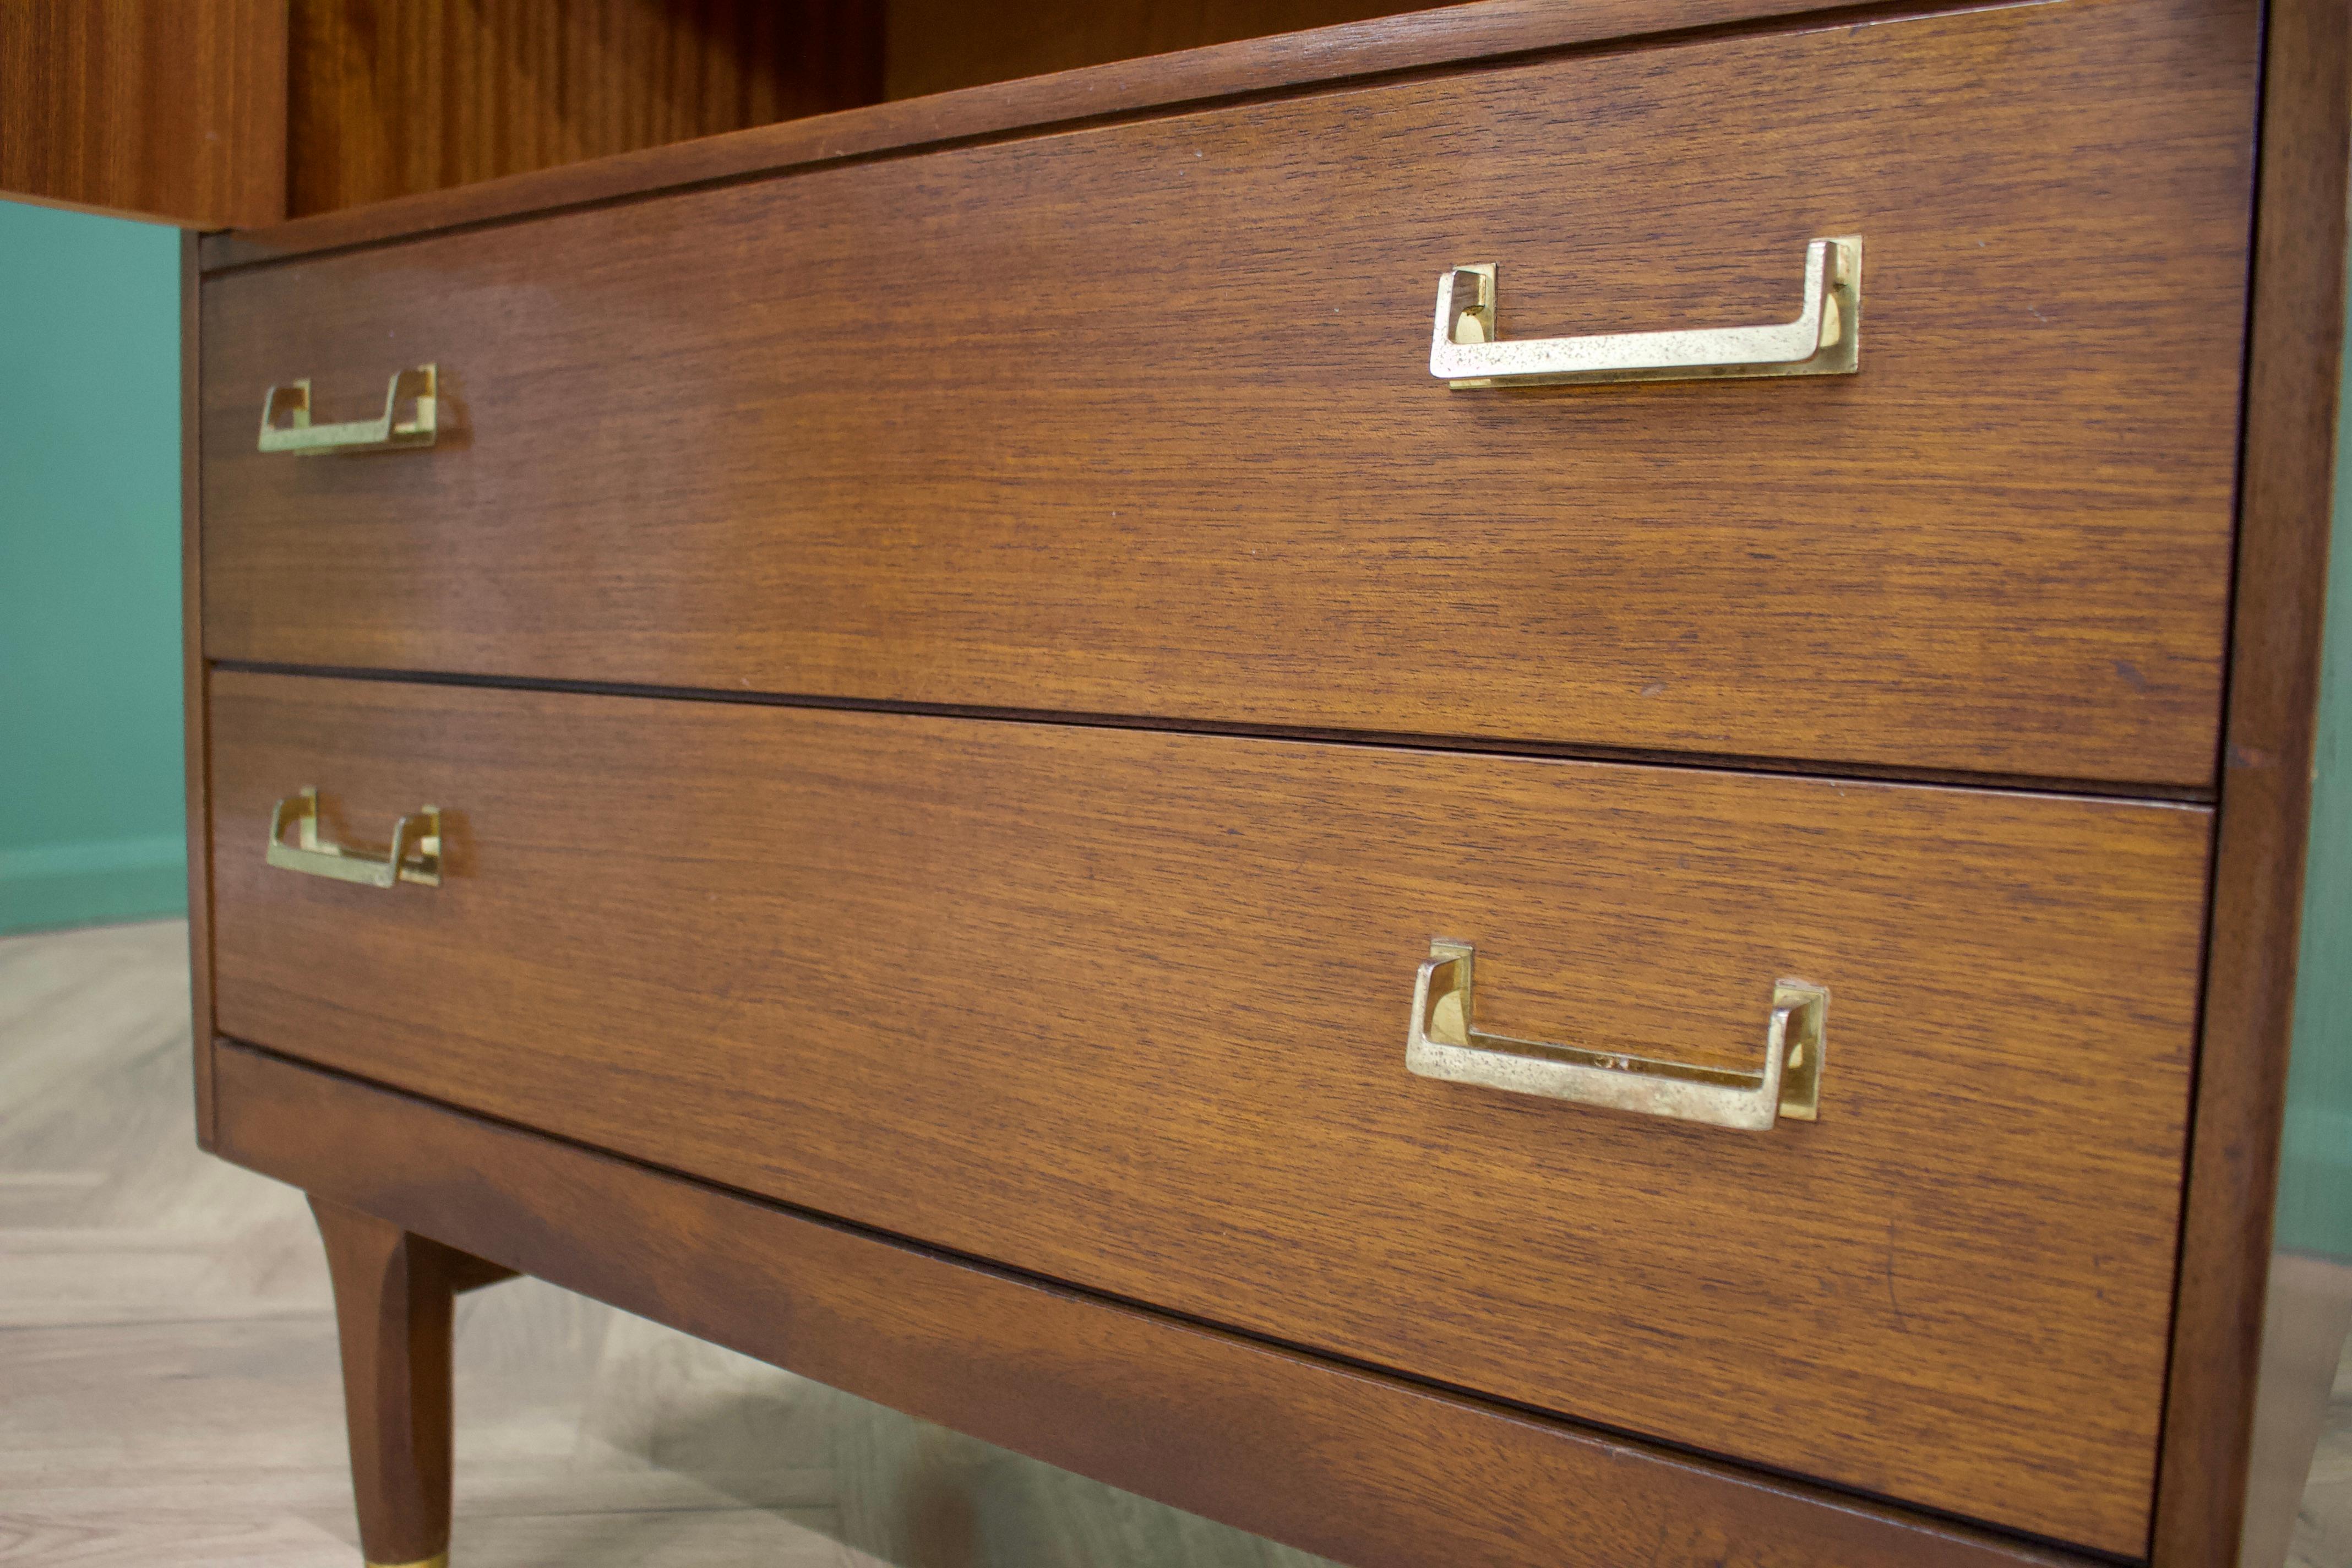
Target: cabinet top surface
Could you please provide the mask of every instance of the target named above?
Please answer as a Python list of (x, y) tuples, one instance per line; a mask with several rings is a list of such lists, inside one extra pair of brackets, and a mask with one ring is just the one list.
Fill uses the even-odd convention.
[(1790, 20), (1843, 9), (1817, 0), (1479, 0), (1468, 4), (1128, 60), (843, 110), (299, 218), (268, 227), (215, 233), (202, 241), (201, 270), (210, 273), (698, 185), (1189, 108), (1250, 95), (1463, 66), (1481, 61)]

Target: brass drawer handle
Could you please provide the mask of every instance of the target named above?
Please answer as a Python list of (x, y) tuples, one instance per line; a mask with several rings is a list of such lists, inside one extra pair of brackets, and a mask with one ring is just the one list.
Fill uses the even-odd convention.
[[(431, 447), (436, 438), (437, 368), (430, 363), (396, 373), (391, 379), (383, 415), (378, 419), (320, 426), (310, 424), (310, 382), (307, 378), (268, 388), (262, 411), (258, 451), (310, 455), (366, 452)], [(403, 396), (414, 398), (414, 416), (404, 422), (395, 419)]]
[(1850, 374), (1858, 368), (1862, 243), (1859, 236), (1812, 239), (1806, 251), (1802, 310), (1793, 321), (1777, 325), (1639, 332), (1512, 342), (1501, 340), (1496, 266), (1490, 264), (1456, 267), (1440, 276), (1430, 371), (1454, 388)]
[(1779, 1118), (1816, 1121), (1824, 1049), (1827, 990), (1792, 979), (1775, 983), (1761, 1071), (1708, 1068), (1638, 1056), (1484, 1034), (1472, 1026), (1474, 947), (1466, 943), (1433, 940), (1430, 958), (1419, 969), (1408, 1040), (1407, 1067), (1417, 1075), (1741, 1130), (1769, 1131)]
[[(318, 831), (318, 791), (307, 786), (296, 795), (278, 800), (274, 811), (265, 860), (271, 867), (390, 889), (398, 880), (433, 888), (440, 885), (440, 808), (429, 805), (398, 820), (388, 854), (379, 858), (319, 838)], [(289, 823), (297, 827), (298, 845), (289, 846), (283, 839)]]

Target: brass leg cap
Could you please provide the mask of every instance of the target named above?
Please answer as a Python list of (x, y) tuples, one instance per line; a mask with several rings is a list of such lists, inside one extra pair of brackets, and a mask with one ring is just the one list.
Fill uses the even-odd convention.
[(428, 1558), (408, 1563), (397, 1564), (367, 1563), (364, 1568), (447, 1568), (448, 1555), (446, 1551)]

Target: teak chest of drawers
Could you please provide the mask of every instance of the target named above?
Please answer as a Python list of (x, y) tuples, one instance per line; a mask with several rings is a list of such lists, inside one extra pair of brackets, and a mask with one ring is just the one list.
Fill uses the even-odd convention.
[(311, 1192), (336, 1272), (363, 1542), (373, 1563), (429, 1562), (447, 1542), (449, 1296), (514, 1270), (530, 1273), (1114, 1483), (1359, 1564), (2230, 1563), (2238, 1539), (2304, 843), (2342, 298), (2345, 16), (2305, 0), (2083, 0), (1915, 12), (1747, 0), (1548, 5), (1505, 1), (913, 100), (205, 241), (189, 255), (189, 729), (200, 1126), (208, 1148)]

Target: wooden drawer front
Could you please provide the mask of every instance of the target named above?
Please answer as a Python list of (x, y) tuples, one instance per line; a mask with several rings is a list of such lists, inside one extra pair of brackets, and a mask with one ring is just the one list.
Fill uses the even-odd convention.
[[(1490, 1394), (2118, 1552), (2140, 1549), (2165, 1355), (2209, 813), (2197, 807), (1040, 724), (221, 672), (212, 686), (217, 1009), (224, 1032), (498, 1116), (915, 1238)], [(1808, 978), (1832, 991), (1821, 1121), (1737, 1132), (1412, 1077), (1403, 1049), (1414, 972), (1438, 935), (1476, 943), (1481, 1028), (1752, 1067), (1775, 978)], [(377, 890), (263, 867), (273, 801), (317, 784), (327, 832), (385, 841), (395, 817), (428, 802), (444, 807), (445, 883)]]
[[(830, 169), (216, 277), (203, 289), (206, 652), (234, 661), (490, 674), (1410, 734), (1461, 735), (2188, 784), (2213, 775), (2247, 255), (2254, 25), (2251, 0), (2074, 0), (1517, 66)], [(1436, 278), (1453, 262), (1500, 262), (1507, 333), (1528, 336), (1787, 319), (1808, 238), (1854, 232), (1866, 246), (1859, 375), (1538, 392), (1450, 392), (1426, 370)], [(314, 376), (322, 420), (369, 413), (393, 370), (430, 360), (444, 373), (445, 443), (432, 451), (323, 459), (256, 453), (257, 410), (270, 383)]]

